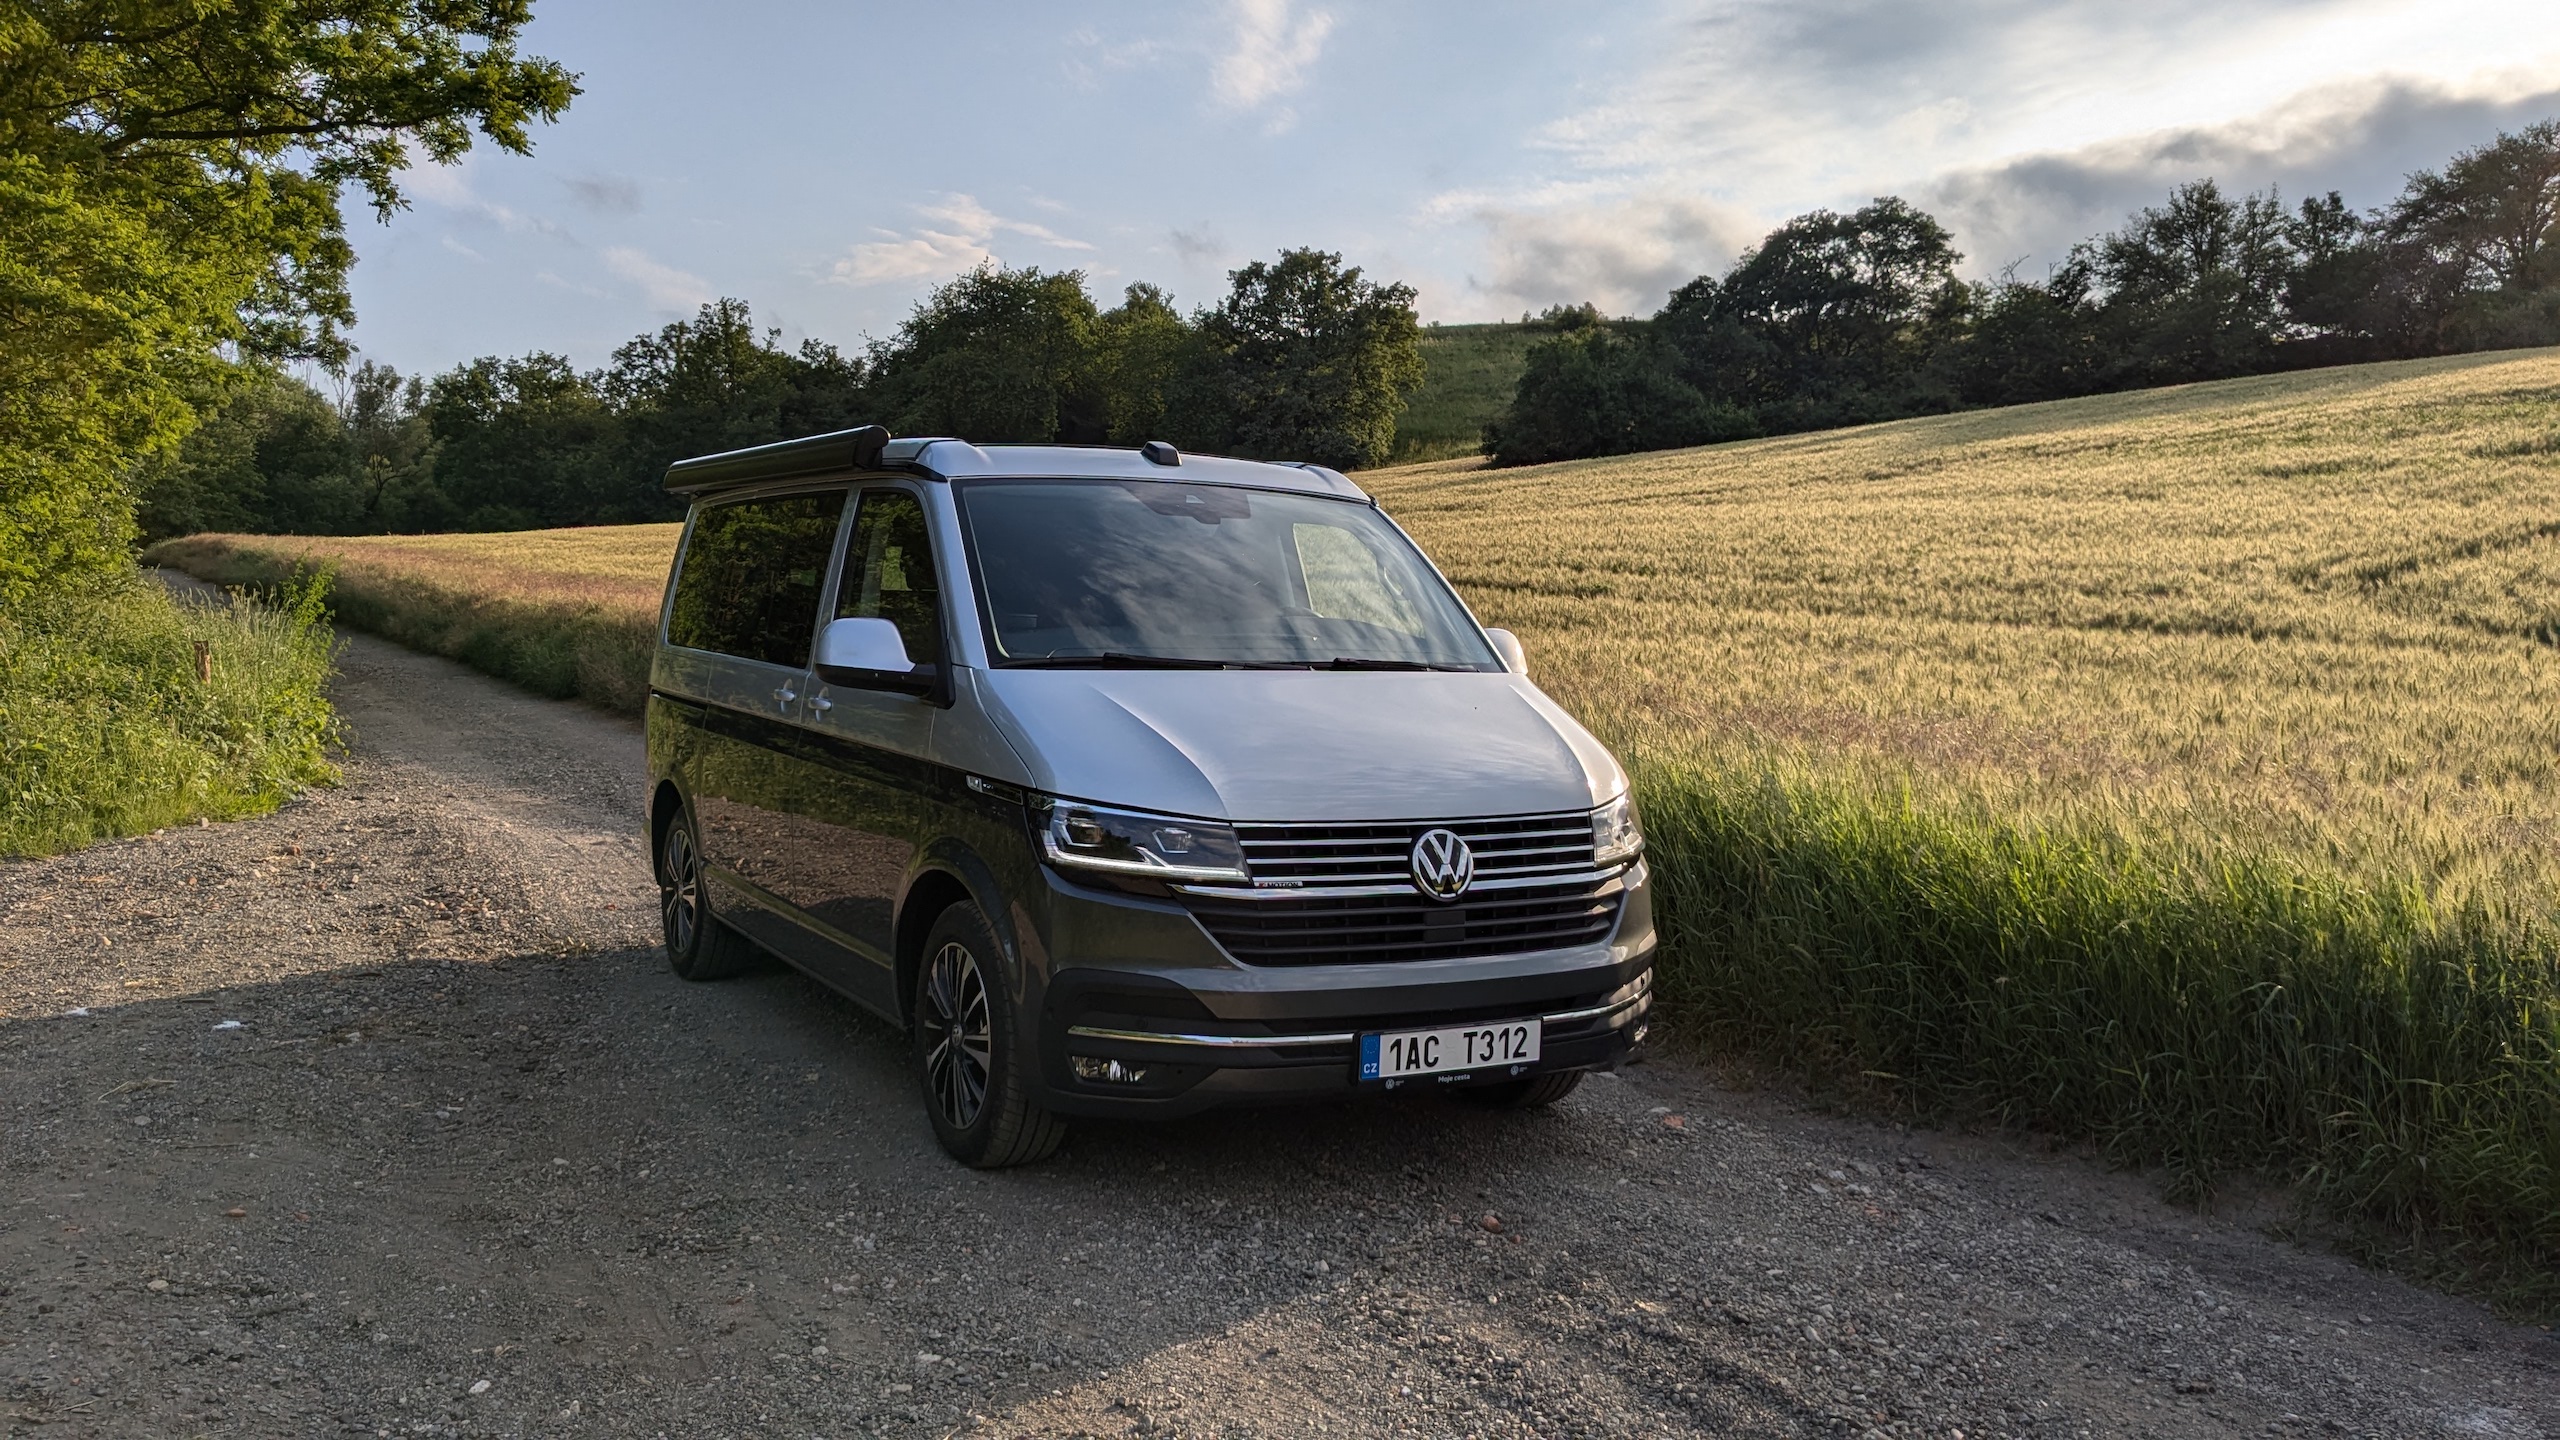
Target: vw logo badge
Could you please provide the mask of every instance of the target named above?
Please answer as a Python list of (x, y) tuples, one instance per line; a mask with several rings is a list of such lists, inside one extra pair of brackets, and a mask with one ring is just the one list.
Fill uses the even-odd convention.
[(1435, 828), (1424, 833), (1415, 842), (1410, 853), (1409, 866), (1413, 883), (1425, 894), (1442, 901), (1454, 901), (1465, 892), (1473, 879), (1474, 861), (1472, 851), (1462, 838), (1446, 828)]

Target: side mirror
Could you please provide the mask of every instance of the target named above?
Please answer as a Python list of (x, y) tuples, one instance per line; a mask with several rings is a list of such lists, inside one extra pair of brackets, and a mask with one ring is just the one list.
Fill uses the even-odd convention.
[(907, 656), (900, 633), (893, 621), (874, 617), (852, 617), (833, 620), (820, 632), (813, 668), (821, 679), (832, 685), (923, 695), (932, 691), (938, 677), (934, 666), (915, 666)]
[(1493, 645), (1506, 670), (1516, 675), (1527, 677), (1528, 671), (1524, 648), (1516, 635), (1507, 629), (1487, 628), (1486, 635)]

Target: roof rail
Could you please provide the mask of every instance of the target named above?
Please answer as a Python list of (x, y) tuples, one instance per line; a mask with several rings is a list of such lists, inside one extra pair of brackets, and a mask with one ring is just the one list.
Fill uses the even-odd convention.
[(692, 494), (755, 483), (876, 468), (891, 437), (886, 427), (873, 425), (683, 460), (670, 465), (663, 481), (666, 492)]

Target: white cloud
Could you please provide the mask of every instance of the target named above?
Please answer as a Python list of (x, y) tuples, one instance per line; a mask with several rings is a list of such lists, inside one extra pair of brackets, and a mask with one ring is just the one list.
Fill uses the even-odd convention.
[(1918, 187), (1912, 198), (1946, 221), (1972, 255), (1970, 269), (1987, 274), (2019, 261), (2022, 278), (2038, 278), (2077, 240), (2117, 227), (2135, 208), (2160, 202), (2176, 184), (2210, 176), (2231, 192), (2275, 187), (2288, 202), (2336, 188), (2359, 209), (2388, 202), (2413, 170), (2439, 167), (2456, 152), (2560, 112), (2560, 77), (2518, 77), (2524, 88), (2514, 93), (2457, 93), (2429, 85), (2390, 81), (2350, 83), (2318, 88), (2226, 124), (2164, 128), (2067, 150), (2025, 155), (1939, 174)]
[(883, 239), (856, 244), (832, 265), (828, 278), (842, 284), (867, 285), (955, 274), (985, 263), (1002, 263), (991, 247), (998, 234), (1015, 234), (1047, 248), (1090, 252), (1094, 247), (1033, 222), (1010, 219), (993, 213), (969, 194), (947, 194), (940, 203), (916, 207), (917, 213), (931, 223), (907, 232), (881, 231)]
[(1321, 10), (1293, 11), (1292, 0), (1233, 0), (1231, 11), (1233, 26), (1227, 47), (1212, 69), (1213, 101), (1224, 109), (1248, 112), (1302, 88), (1309, 70), (1319, 57), (1335, 22), (1330, 13)]
[(659, 310), (683, 312), (694, 310), (714, 299), (713, 286), (701, 278), (653, 259), (637, 248), (616, 246), (603, 254), (607, 268), (617, 277), (638, 288), (651, 306)]
[(1718, 268), (1784, 218), (1818, 207), (1846, 208), (1899, 193), (1946, 219), (1977, 275), (2026, 257), (2035, 276), (2073, 240), (2112, 226), (2180, 181), (2213, 174), (2230, 190), (2280, 184), (2289, 197), (2338, 186), (2358, 205), (2387, 200), (2403, 174), (2547, 112), (2560, 91), (2560, 7), (2543, 0), (2160, 0), (2138, 6), (2075, 0), (1667, 0), (1668, 15), (1633, 45), (1644, 55), (1597, 100), (1550, 120), (1526, 140), (1511, 178), (1426, 200), (1418, 224), (1480, 228), (1484, 244), (1466, 292), (1516, 308), (1589, 299), (1612, 311), (1651, 309), (1671, 283)]
[(479, 195), (469, 182), (466, 161), (455, 165), (425, 164), (402, 171), (397, 180), (404, 193), (475, 222), (490, 225), (511, 234), (534, 232), (552, 235), (566, 235), (558, 226), (547, 220), (529, 216)]
[(1660, 307), (1671, 290), (1697, 275), (1721, 268), (1765, 229), (1753, 217), (1735, 208), (1688, 196), (1645, 194), (1614, 201), (1582, 201), (1539, 208), (1479, 202), (1465, 216), (1485, 230), (1488, 274), (1470, 277), (1471, 290), (1522, 310), (1591, 302), (1610, 314), (1648, 314)]

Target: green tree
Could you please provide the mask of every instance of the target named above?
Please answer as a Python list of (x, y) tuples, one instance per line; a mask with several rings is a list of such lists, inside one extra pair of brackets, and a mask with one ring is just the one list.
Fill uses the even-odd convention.
[(1396, 420), (1424, 376), (1414, 290), (1403, 284), (1376, 284), (1333, 252), (1284, 250), (1276, 262), (1256, 261), (1230, 273), (1229, 296), (1197, 319), (1208, 375), (1193, 379), (1187, 428), (1198, 434), (1214, 430), (1223, 447), (1251, 457), (1312, 461), (1344, 469), (1380, 464), (1392, 450)]
[(201, 418), (172, 452), (147, 463), (141, 478), (140, 528), (147, 539), (213, 530), (265, 533), (361, 533), (439, 528), (454, 516), (433, 486), (431, 436), (422, 412), (424, 388), (387, 367), (366, 361), (345, 381), (342, 398), (334, 402), (307, 383), (264, 366), (244, 363), (220, 394), (200, 405)]
[(1095, 326), (1094, 381), (1109, 442), (1133, 446), (1173, 434), (1170, 414), (1178, 405), (1185, 376), (1202, 364), (1200, 337), (1159, 287), (1142, 282), (1128, 285), (1121, 305), (1099, 316)]
[(781, 346), (779, 329), (758, 330), (747, 302), (727, 297), (703, 306), (692, 320), (677, 322), (621, 345), (594, 384), (618, 420), (620, 431), (614, 454), (605, 461), (594, 503), (584, 513), (588, 519), (642, 520), (682, 513), (660, 488), (665, 468), (678, 459), (760, 444), (859, 423), (866, 408), (867, 370), (830, 346), (808, 341), (796, 353)]
[(1790, 430), (1884, 418), (1942, 406), (1945, 400), (1928, 392), (1929, 362), (1939, 347), (1963, 328), (1974, 295), (1953, 274), (1962, 258), (1936, 220), (1896, 197), (1883, 197), (1849, 214), (1818, 210), (1787, 222), (1742, 256), (1720, 281), (1702, 277), (1677, 291), (1655, 320), (1662, 337), (1681, 356), (1681, 376), (1710, 400), (1751, 410), (1769, 430)]
[(1704, 444), (1756, 433), (1752, 416), (1732, 406), (1712, 404), (1677, 376), (1675, 357), (1651, 337), (1622, 335), (1597, 321), (1595, 311), (1588, 323), (1577, 323), (1529, 349), (1513, 401), (1486, 432), (1487, 449), (1497, 465), (1525, 464)]
[(1932, 367), (1962, 403), (1980, 405), (2016, 404), (2090, 394), (2106, 388), (2106, 354), (2098, 339), (2096, 308), (2089, 294), (2090, 278), (2085, 265), (2065, 264), (2044, 282), (2020, 281), (2012, 274), (1983, 287), (1972, 305), (1972, 323), (1937, 354)]
[(591, 382), (560, 356), (538, 353), (516, 359), (480, 358), (438, 376), (427, 387), (422, 411), (435, 443), (433, 498), (402, 518), (438, 528), (506, 530), (627, 518), (618, 480), (611, 470), (617, 420)]
[(279, 373), (264, 370), (229, 380), (219, 404), (206, 404), (203, 418), (169, 454), (158, 459), (143, 478), (144, 503), (139, 518), (144, 535), (155, 538), (203, 531), (272, 532), (278, 510), (291, 503), (299, 516), (319, 514), (333, 520), (352, 508), (343, 495), (320, 495), (342, 473), (344, 454), (339, 416), (328, 400), (306, 383)]
[(1044, 272), (1036, 268), (1006, 269), (988, 263), (941, 286), (917, 306), (893, 338), (875, 347), (871, 361), (886, 424), (899, 433), (951, 435), (982, 442), (1099, 441), (1109, 432), (1096, 369), (1098, 314), (1079, 271)]
[(136, 460), (172, 447), (195, 419), (192, 404), (240, 377), (217, 353), (227, 344), (249, 358), (344, 357), (341, 328), (351, 320), (340, 192), (352, 183), (385, 215), (403, 203), (395, 179), (414, 154), (451, 163), (480, 138), (523, 152), (531, 123), (556, 117), (575, 93), (574, 78), (555, 64), (516, 53), (530, 0), (9, 0), (0, 6), (0, 608), (22, 602), (37, 586), (123, 566), (134, 527)]
[(2395, 263), (2384, 297), (2433, 323), (2435, 345), (2456, 350), (2560, 343), (2560, 121), (2544, 121), (2457, 155), (2442, 171), (2417, 172), (2377, 225)]
[(2075, 249), (2073, 263), (2085, 267), (2100, 298), (2102, 343), (2112, 349), (2115, 385), (2172, 383), (2262, 371), (2272, 366), (2287, 323), (2284, 303), (2297, 271), (2288, 215), (2272, 191), (2231, 199), (2209, 178), (2178, 187), (2163, 206), (2141, 209), (2121, 229)]
[(2467, 287), (2523, 292), (2560, 282), (2560, 121), (2544, 121), (2457, 155), (2442, 171), (2421, 171), (2409, 177), (2403, 193), (2388, 210), (2382, 226), (2391, 239), (2418, 247), (2430, 257), (2458, 268)]

